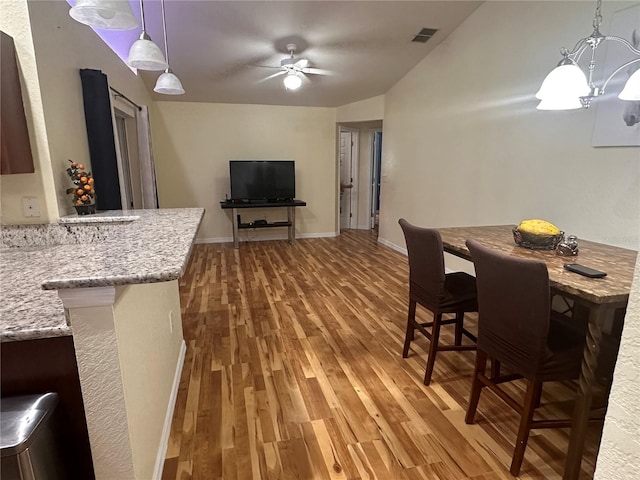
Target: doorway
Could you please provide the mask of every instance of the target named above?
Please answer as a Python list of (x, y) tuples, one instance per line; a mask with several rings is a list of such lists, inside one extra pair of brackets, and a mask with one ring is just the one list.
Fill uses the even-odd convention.
[(116, 105), (113, 110), (114, 118), (114, 137), (116, 148), (118, 168), (118, 174), (120, 182), (122, 208), (126, 210), (143, 208), (142, 201), (141, 172), (137, 146), (138, 142), (136, 119), (134, 111), (124, 108), (120, 105)]
[(370, 215), (370, 228), (377, 231), (379, 223), (380, 200), (381, 168), (382, 163), (381, 159), (382, 151), (382, 130), (373, 130), (371, 137), (371, 199), (370, 204), (371, 208)]
[(357, 213), (357, 167), (358, 151), (359, 131), (341, 126), (339, 132), (339, 204), (340, 230), (356, 228), (356, 219), (354, 214)]

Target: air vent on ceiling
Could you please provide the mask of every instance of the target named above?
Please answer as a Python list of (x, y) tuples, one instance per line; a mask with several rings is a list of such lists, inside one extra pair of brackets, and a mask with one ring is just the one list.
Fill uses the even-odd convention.
[(417, 34), (415, 36), (412, 40), (414, 42), (425, 43), (438, 31), (437, 29), (427, 28), (422, 28), (420, 32)]

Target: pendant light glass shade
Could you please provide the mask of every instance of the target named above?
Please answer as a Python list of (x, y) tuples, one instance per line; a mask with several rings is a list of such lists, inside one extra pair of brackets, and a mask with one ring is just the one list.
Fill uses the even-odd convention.
[(186, 93), (178, 77), (168, 68), (165, 72), (158, 77), (156, 84), (154, 88), (154, 91), (161, 94), (174, 95), (180, 95)]
[(562, 97), (572, 97), (579, 101), (579, 97), (589, 95), (591, 90), (588, 84), (587, 79), (583, 71), (576, 64), (565, 64), (557, 67), (547, 75), (535, 96), (540, 100), (555, 99)]
[(302, 83), (302, 79), (297, 74), (293, 72), (289, 72), (286, 76), (283, 81), (285, 88), (289, 90), (296, 90), (300, 87)]
[(554, 98), (542, 99), (536, 108), (539, 110), (568, 110), (579, 109), (583, 107), (583, 105), (579, 97), (558, 97)]
[(81, 23), (97, 28), (119, 30), (129, 30), (138, 27), (138, 22), (136, 18), (133, 14), (130, 6), (128, 0), (77, 0), (76, 4), (70, 9), (69, 13), (72, 18)]
[(127, 64), (132, 67), (143, 70), (154, 71), (160, 71), (168, 69), (168, 65), (160, 49), (150, 38), (144, 30), (139, 39), (134, 42), (130, 49)]
[(618, 96), (619, 100), (632, 101), (640, 101), (640, 69), (638, 69), (631, 76), (627, 81), (623, 89)]

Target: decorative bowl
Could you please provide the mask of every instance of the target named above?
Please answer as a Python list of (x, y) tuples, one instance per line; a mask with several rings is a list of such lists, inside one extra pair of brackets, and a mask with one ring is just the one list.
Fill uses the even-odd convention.
[(517, 245), (526, 248), (537, 250), (554, 250), (564, 237), (564, 232), (561, 232), (556, 235), (541, 234), (537, 234), (521, 231), (514, 227), (513, 232), (514, 241)]

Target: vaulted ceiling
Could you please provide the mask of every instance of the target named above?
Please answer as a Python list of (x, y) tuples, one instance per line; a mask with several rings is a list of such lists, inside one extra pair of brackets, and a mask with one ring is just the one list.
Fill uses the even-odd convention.
[[(475, 1), (199, 1), (165, 0), (170, 66), (181, 80), (186, 90), (186, 95), (170, 97), (154, 94), (156, 100), (285, 105), (300, 105), (334, 107), (383, 94), (441, 42), (482, 3)], [(329, 75), (308, 75), (298, 91), (285, 91), (281, 76), (269, 78), (288, 54), (285, 46), (290, 43), (297, 44), (296, 58), (308, 58), (311, 67), (329, 71)], [(145, 0), (144, 5), (148, 33), (160, 47), (164, 49), (160, 4), (157, 0)], [(413, 37), (424, 27), (438, 30), (426, 43), (412, 42)], [(140, 72), (151, 92), (158, 74), (152, 72)], [(135, 12), (139, 12), (138, 1), (130, 0)]]

